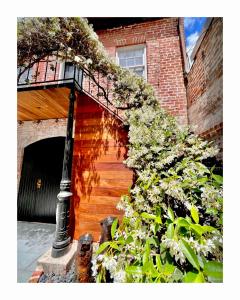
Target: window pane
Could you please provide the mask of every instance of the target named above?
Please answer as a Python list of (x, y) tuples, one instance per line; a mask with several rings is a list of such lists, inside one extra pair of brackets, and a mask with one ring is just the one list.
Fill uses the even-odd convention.
[(125, 67), (126, 67), (126, 59), (120, 58), (119, 61), (120, 66)]
[(143, 77), (145, 72), (144, 51), (144, 46), (135, 46), (131, 47), (125, 47), (118, 49), (117, 53), (119, 61), (119, 65), (130, 70), (138, 75)]
[(143, 76), (144, 74), (144, 67), (137, 67), (132, 69), (134, 73), (140, 76)]
[(134, 57), (134, 51), (130, 50), (126, 50), (126, 56), (127, 58), (131, 58)]
[(130, 66), (134, 66), (134, 58), (128, 58), (127, 61), (127, 66), (130, 67)]
[(135, 56), (143, 56), (144, 53), (143, 49), (139, 49), (135, 50)]
[(143, 57), (135, 57), (135, 65), (143, 65)]
[(135, 70), (134, 68), (134, 73), (139, 76), (143, 77), (144, 73), (143, 70)]
[(126, 51), (119, 51), (118, 54), (119, 59), (122, 58), (126, 58), (127, 54)]

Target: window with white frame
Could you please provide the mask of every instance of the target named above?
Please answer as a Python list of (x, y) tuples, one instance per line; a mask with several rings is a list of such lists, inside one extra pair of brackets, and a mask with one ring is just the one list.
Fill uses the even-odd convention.
[(130, 46), (118, 48), (117, 51), (117, 61), (119, 65), (132, 71), (136, 74), (145, 78), (147, 77), (146, 62), (146, 49), (145, 45), (133, 45), (135, 46)]

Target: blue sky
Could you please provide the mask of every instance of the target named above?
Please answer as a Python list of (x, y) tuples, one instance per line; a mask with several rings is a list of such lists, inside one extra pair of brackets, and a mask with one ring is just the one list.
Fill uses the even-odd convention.
[(185, 18), (184, 19), (184, 24), (186, 40), (186, 45), (188, 56), (190, 56), (193, 49), (199, 36), (200, 36), (203, 26), (206, 20), (206, 17), (187, 17)]

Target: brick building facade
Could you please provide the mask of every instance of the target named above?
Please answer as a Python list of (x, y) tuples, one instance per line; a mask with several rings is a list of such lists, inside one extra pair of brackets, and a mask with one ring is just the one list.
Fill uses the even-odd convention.
[[(162, 107), (175, 117), (180, 125), (191, 125), (195, 132), (207, 138), (214, 139), (221, 145), (222, 116), (222, 21), (218, 17), (211, 20), (204, 36), (199, 42), (194, 58), (194, 62), (187, 76), (188, 82), (186, 86), (186, 75), (187, 65), (184, 34), (183, 18), (155, 18), (151, 19), (143, 18), (123, 20), (122, 27), (115, 18), (111, 18), (107, 27), (101, 26), (95, 18), (89, 18), (100, 39), (109, 55), (118, 63), (145, 77), (154, 89)], [(91, 88), (90, 81), (85, 81), (75, 103), (75, 120), (74, 127), (75, 131), (72, 170), (72, 185), (74, 213), (73, 224), (75, 240), (88, 229), (97, 241), (100, 231), (99, 223), (102, 219), (112, 214), (117, 215), (115, 206), (121, 195), (127, 193), (128, 189), (132, 183), (132, 172), (122, 164), (127, 152), (127, 131), (119, 125), (119, 120), (101, 103), (88, 92), (84, 93), (83, 86)], [(65, 136), (66, 132), (69, 97), (69, 90), (65, 87), (59, 87), (59, 83), (53, 88), (41, 87), (37, 90), (30, 89), (18, 92), (18, 114), (19, 118), (18, 131), (18, 182), (20, 177), (22, 165), (24, 158), (24, 149), (31, 144), (44, 139)], [(41, 73), (48, 69), (47, 63), (42, 63), (39, 68), (40, 72), (37, 79), (44, 80), (49, 79)], [(56, 77), (65, 72), (59, 65), (49, 78)], [(38, 182), (34, 185), (38, 188)]]
[(147, 69), (146, 80), (154, 87), (156, 95), (160, 100), (161, 106), (175, 116), (180, 124), (187, 125), (187, 109), (186, 90), (184, 84), (184, 55), (183, 26), (183, 22), (182, 18), (159, 18), (161, 19), (141, 23), (102, 30), (96, 30), (100, 40), (111, 57), (116, 60), (117, 56), (117, 51), (122, 48), (135, 45), (143, 45), (146, 49), (146, 61)]
[(219, 155), (219, 159), (222, 159), (223, 140), (223, 37), (222, 33), (223, 27), (223, 22), (222, 18), (209, 18), (206, 24), (201, 37), (198, 41), (193, 51), (192, 56), (193, 64), (187, 76), (188, 82), (187, 88), (188, 110), (188, 114), (189, 124), (194, 132), (207, 139), (215, 142), (220, 147), (221, 151)]

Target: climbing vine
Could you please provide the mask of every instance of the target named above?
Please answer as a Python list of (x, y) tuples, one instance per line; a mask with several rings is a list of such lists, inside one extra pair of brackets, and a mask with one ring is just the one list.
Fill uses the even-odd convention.
[(94, 256), (92, 263), (92, 270), (97, 282), (105, 282), (108, 278), (115, 282), (222, 282), (222, 219), (223, 209), (222, 176), (216, 172), (214, 164), (209, 165), (209, 161), (213, 160), (219, 150), (210, 143), (203, 140), (190, 132), (187, 128), (183, 129), (179, 127), (174, 118), (162, 109), (152, 87), (141, 78), (118, 66), (109, 58), (92, 27), (83, 18), (21, 18), (18, 23), (18, 64), (26, 69), (46, 55), (52, 55), (58, 51), (59, 57), (66, 58), (93, 73), (99, 71), (113, 80), (114, 84), (114, 103), (117, 108), (127, 109), (125, 122), (129, 125), (129, 146), (128, 157), (125, 162), (127, 166), (135, 171), (136, 180), (128, 195), (123, 195), (117, 207), (125, 212), (122, 223), (118, 227), (117, 220), (112, 225), (112, 241), (101, 244)]

